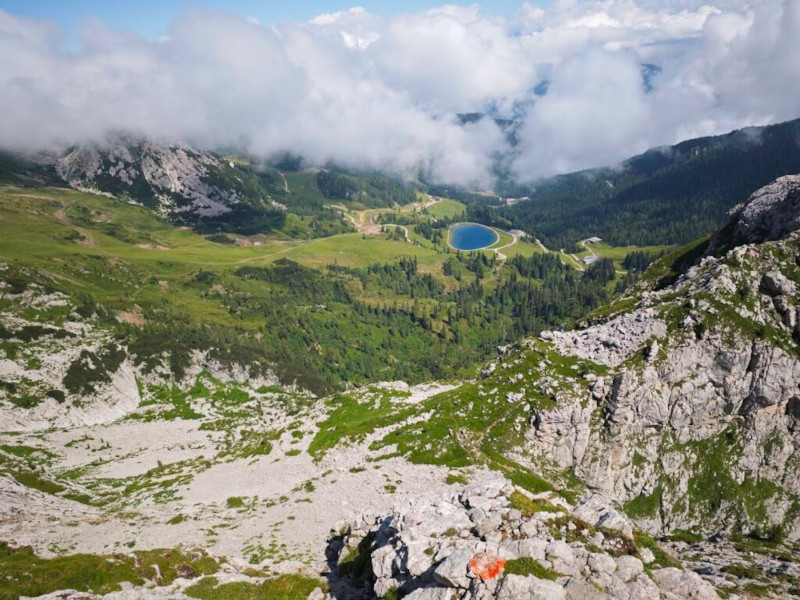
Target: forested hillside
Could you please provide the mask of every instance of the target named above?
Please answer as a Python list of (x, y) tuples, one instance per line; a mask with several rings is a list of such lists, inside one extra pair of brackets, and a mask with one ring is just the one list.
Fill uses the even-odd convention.
[(319, 189), (326, 198), (335, 200), (357, 202), (369, 207), (389, 207), (395, 205), (404, 205), (414, 202), (416, 198), (413, 187), (401, 181), (379, 174), (370, 174), (357, 176), (337, 170), (322, 170), (317, 173), (316, 182)]
[(725, 135), (689, 140), (671, 147), (654, 149), (625, 161), (620, 168), (601, 168), (554, 177), (529, 186), (506, 186), (501, 193), (507, 196), (529, 196), (531, 201), (521, 201), (511, 206), (493, 209), (474, 202), (470, 208), (470, 219), (506, 228), (515, 227), (528, 231), (549, 247), (576, 250), (575, 242), (593, 236), (599, 236), (612, 245), (629, 245), (682, 244), (713, 231), (720, 223), (728, 210), (758, 188), (779, 176), (800, 172), (800, 119), (781, 124), (743, 129)]
[[(602, 260), (583, 273), (565, 265), (553, 254), (534, 254), (501, 261), (485, 253), (438, 252), (383, 233), (370, 237), (353, 234), (311, 242), (273, 242), (259, 247), (224, 244), (158, 220), (149, 210), (104, 197), (66, 190), (26, 190), (9, 188), (0, 194), (4, 218), (0, 280), (23, 289), (36, 285), (67, 294), (88, 316), (94, 315), (129, 348), (133, 362), (146, 370), (167, 368), (177, 379), (183, 378), (195, 352), (207, 352), (220, 363), (249, 365), (254, 372), (272, 370), (284, 381), (318, 392), (374, 381), (401, 379), (414, 382), (458, 376), (495, 352), (497, 346), (580, 317), (608, 299), (616, 275), (611, 261)], [(32, 243), (38, 247), (34, 255), (28, 254)]]

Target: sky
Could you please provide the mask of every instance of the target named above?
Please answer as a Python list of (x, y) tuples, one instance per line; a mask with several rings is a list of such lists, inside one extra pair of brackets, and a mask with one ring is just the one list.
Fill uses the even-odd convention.
[[(246, 17), (253, 17), (266, 24), (274, 24), (286, 21), (306, 21), (317, 15), (349, 9), (357, 4), (375, 15), (388, 16), (434, 8), (443, 4), (434, 0), (361, 0), (355, 4), (340, 0), (227, 0), (186, 2), (178, 0), (0, 0), (0, 8), (16, 15), (54, 20), (72, 38), (79, 24), (89, 18), (98, 18), (110, 27), (117, 29), (131, 29), (150, 39), (157, 39), (166, 35), (171, 22), (178, 17), (185, 6), (191, 4), (219, 10), (225, 10)], [(520, 7), (518, 0), (495, 0), (483, 3), (482, 9), (486, 14), (513, 15)], [(550, 1), (542, 0), (539, 6)]]
[[(541, 4), (506, 1), (478, 4), (447, 5), (423, 0), (362, 2), (358, 7), (336, 1), (258, 2), (251, 0), (223, 2), (19, 1), (0, 2), (0, 147), (31, 152), (106, 139), (110, 131), (184, 142), (207, 148), (237, 147), (264, 158), (286, 150), (303, 155), (312, 165), (333, 161), (348, 167), (378, 169), (408, 177), (421, 171), (434, 181), (491, 187), (493, 167), (500, 156), (520, 181), (617, 162), (649, 148), (700, 136), (800, 117), (800, 0), (557, 0)], [(471, 111), (517, 120), (516, 144), (511, 145), (505, 131), (491, 117), (465, 124), (457, 116)]]

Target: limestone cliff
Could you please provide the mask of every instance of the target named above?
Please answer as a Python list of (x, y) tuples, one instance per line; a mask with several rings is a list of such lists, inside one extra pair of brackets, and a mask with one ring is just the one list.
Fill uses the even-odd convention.
[(589, 383), (584, 393), (561, 397), (557, 407), (537, 413), (527, 437), (529, 449), (541, 458), (573, 471), (592, 489), (601, 491), (620, 503), (640, 526), (655, 534), (685, 529), (708, 535), (720, 530), (795, 540), (800, 538), (800, 365), (797, 285), (800, 277), (800, 176), (785, 177), (753, 194), (749, 201), (734, 209), (726, 226), (713, 237), (704, 256), (681, 275), (679, 270), (702, 252), (703, 245), (681, 251), (651, 268), (644, 281), (609, 309), (610, 317), (598, 318), (575, 331), (542, 334), (562, 352), (607, 366), (608, 374)]
[(148, 206), (169, 217), (188, 222), (204, 217), (214, 217), (230, 212), (233, 205), (244, 203), (258, 206), (270, 204), (265, 189), (244, 174), (232, 163), (213, 153), (199, 150), (184, 144), (176, 144), (155, 140), (137, 140), (112, 135), (102, 144), (94, 143), (75, 147), (56, 160), (55, 169), (59, 176), (73, 188), (120, 197)]

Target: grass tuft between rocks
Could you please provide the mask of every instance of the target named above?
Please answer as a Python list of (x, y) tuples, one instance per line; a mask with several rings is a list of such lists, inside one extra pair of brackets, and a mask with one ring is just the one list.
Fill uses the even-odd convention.
[(316, 588), (325, 588), (324, 583), (317, 579), (295, 574), (290, 574), (267, 580), (260, 584), (245, 582), (236, 582), (219, 585), (216, 577), (206, 577), (185, 590), (185, 595), (202, 600), (290, 600), (305, 599)]

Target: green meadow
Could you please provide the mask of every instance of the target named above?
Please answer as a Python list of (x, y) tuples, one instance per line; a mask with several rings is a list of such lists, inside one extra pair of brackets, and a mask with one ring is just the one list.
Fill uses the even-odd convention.
[[(0, 261), (8, 265), (1, 277), (29, 281), (66, 293), (75, 303), (103, 307), (106, 325), (131, 344), (139, 360), (151, 363), (166, 352), (181, 369), (193, 349), (207, 348), (232, 361), (252, 361), (275, 366), (279, 375), (320, 391), (377, 380), (402, 379), (412, 382), (467, 375), (499, 345), (550, 326), (552, 319), (577, 318), (607, 297), (593, 294), (585, 307), (568, 299), (575, 289), (560, 282), (561, 272), (548, 280), (549, 291), (540, 290), (545, 281), (525, 280), (527, 288), (514, 283), (515, 267), (505, 263), (494, 249), (511, 261), (543, 256), (540, 246), (498, 230), (499, 240), (490, 250), (457, 253), (421, 234), (422, 227), (430, 237), (431, 216), (419, 212), (420, 203), (395, 208), (360, 211), (355, 207), (341, 208), (355, 220), (383, 216), (406, 224), (410, 240), (387, 224), (385, 233), (342, 233), (326, 237), (289, 239), (285, 231), (247, 237), (232, 235), (201, 235), (189, 228), (174, 226), (148, 209), (112, 198), (61, 188), (4, 188), (0, 189)], [(287, 174), (287, 182), (311, 194), (316, 181), (313, 174)], [(445, 199), (431, 206), (454, 216), (460, 204)], [(621, 259), (627, 250), (601, 248)], [(31, 315), (46, 322), (53, 315)], [(613, 281), (604, 286), (613, 291)]]

